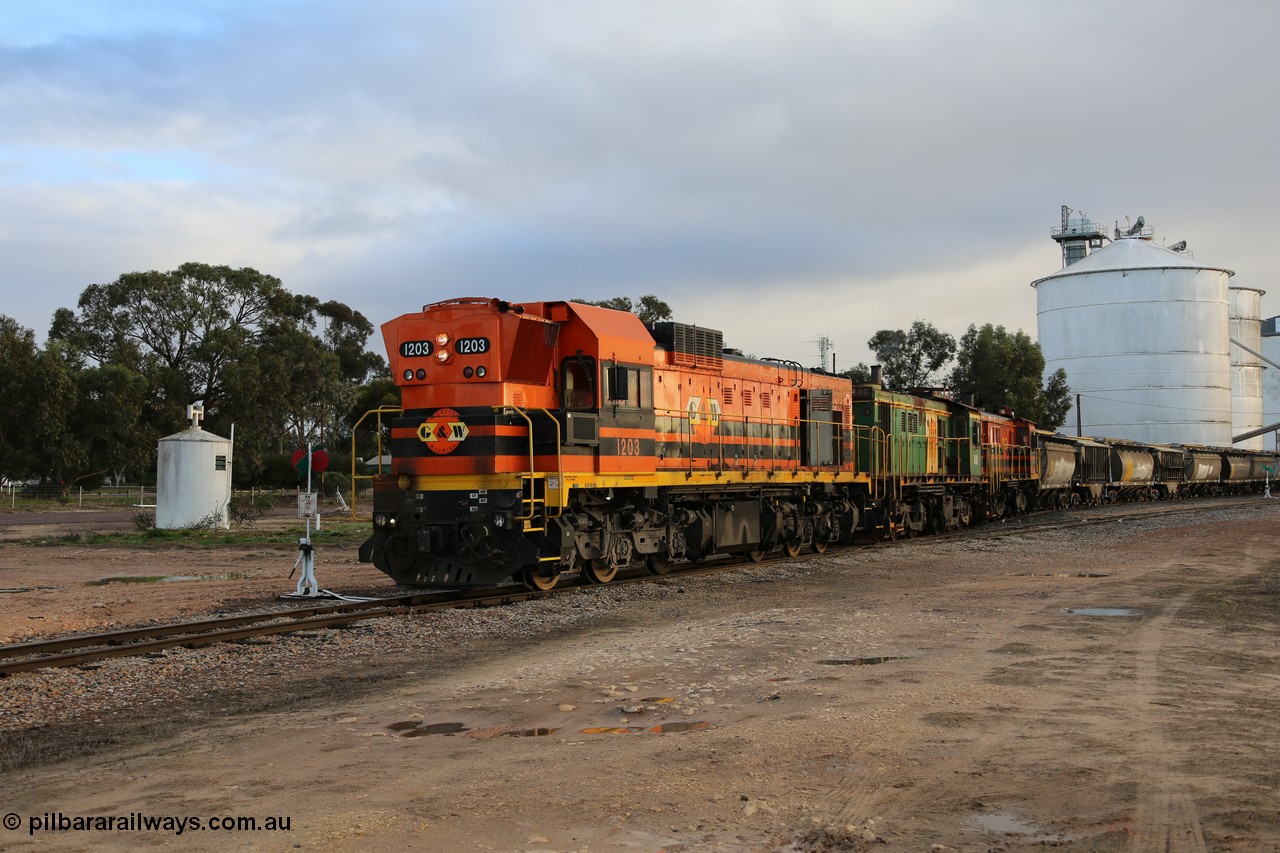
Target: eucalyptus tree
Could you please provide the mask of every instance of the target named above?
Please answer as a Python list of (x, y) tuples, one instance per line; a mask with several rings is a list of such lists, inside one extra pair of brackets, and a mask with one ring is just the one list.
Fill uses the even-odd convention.
[(939, 330), (930, 323), (916, 319), (908, 330), (879, 330), (866, 344), (875, 354), (882, 367), (882, 380), (886, 387), (900, 391), (937, 385), (941, 378), (939, 371), (954, 356), (956, 344), (954, 337)]
[(1039, 345), (1021, 330), (1011, 333), (1002, 326), (986, 324), (981, 327), (972, 324), (959, 343), (956, 367), (950, 378), (954, 392), (961, 397), (972, 396), (979, 406), (990, 409), (1005, 407), (1047, 429), (1054, 429), (1062, 424), (1070, 407), (1070, 392), (1065, 371), (1058, 369), (1046, 379), (1044, 375), (1045, 361)]
[[(322, 437), (328, 431), (347, 432), (346, 415), (360, 385), (386, 368), (380, 356), (363, 351), (373, 327), (360, 313), (339, 302), (289, 293), (278, 278), (252, 269), (187, 262), (173, 271), (126, 272), (111, 283), (90, 285), (81, 293), (77, 311), (59, 309), (49, 335), (90, 370), (113, 370), (98, 376), (92, 384), (140, 423), (134, 437), (157, 437), (184, 427), (185, 406), (198, 402), (204, 405), (207, 428), (226, 435), (235, 423), (238, 469), (256, 468), (265, 453)], [(146, 458), (155, 455), (152, 441)]]

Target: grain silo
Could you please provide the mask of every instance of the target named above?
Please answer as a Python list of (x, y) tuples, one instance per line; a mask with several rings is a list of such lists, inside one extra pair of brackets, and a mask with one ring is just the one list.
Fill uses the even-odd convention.
[(156, 527), (160, 529), (175, 529), (217, 527), (225, 529), (230, 527), (228, 507), (231, 495), (231, 440), (204, 431), (198, 424), (204, 410), (189, 406), (188, 413), (193, 425), (183, 432), (160, 439), (158, 449)]
[[(1123, 235), (1117, 228), (1114, 241), (1095, 249), (1057, 273), (1035, 281), (1039, 338), (1048, 374), (1062, 367), (1078, 407), (1069, 412), (1065, 428), (1073, 431), (1078, 422), (1082, 434), (1165, 444), (1180, 443), (1230, 446), (1232, 434), (1228, 280), (1233, 271), (1199, 262), (1180, 252), (1153, 244), (1151, 229), (1140, 219)], [(1055, 231), (1054, 239), (1062, 243), (1073, 238)]]
[[(1263, 426), (1280, 423), (1280, 365), (1280, 317), (1274, 316), (1261, 322), (1261, 351), (1264, 357), (1264, 367), (1262, 380), (1263, 398)], [(1271, 449), (1280, 449), (1280, 434), (1275, 434), (1275, 440), (1264, 436), (1265, 446)]]
[[(1264, 425), (1263, 412), (1263, 390), (1262, 338), (1261, 301), (1264, 291), (1253, 288), (1231, 287), (1229, 291), (1229, 314), (1232, 391), (1232, 435), (1240, 435), (1259, 430)], [(1264, 450), (1264, 439), (1262, 435), (1236, 443), (1235, 447), (1248, 450)]]

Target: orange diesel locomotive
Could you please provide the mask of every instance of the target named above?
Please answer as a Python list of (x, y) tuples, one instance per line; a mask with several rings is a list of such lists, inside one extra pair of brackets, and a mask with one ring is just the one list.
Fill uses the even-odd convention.
[(672, 560), (738, 552), (757, 559), (772, 548), (825, 550), (832, 543), (852, 540), (857, 531), (883, 525), (869, 461), (854, 456), (883, 443), (854, 440), (852, 385), (846, 380), (787, 363), (724, 354), (720, 332), (674, 322), (647, 329), (635, 315), (572, 302), (510, 303), (496, 299), (464, 298), (432, 304), (381, 326), (393, 374), (401, 390), (403, 414), (391, 423), (391, 472), (375, 479), (373, 535), (361, 548), (361, 560), (370, 561), (401, 584), (443, 587), (488, 586), (516, 577), (537, 588), (551, 588), (562, 575), (577, 573), (605, 583), (622, 567), (640, 561), (655, 575), (666, 572)]

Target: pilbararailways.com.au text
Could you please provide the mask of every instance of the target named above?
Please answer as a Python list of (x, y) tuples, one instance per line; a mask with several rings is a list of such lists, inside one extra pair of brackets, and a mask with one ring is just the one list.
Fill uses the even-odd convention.
[(209, 817), (152, 815), (136, 812), (120, 815), (70, 815), (60, 812), (54, 812), (28, 816), (24, 821), (21, 815), (10, 812), (2, 818), (4, 829), (17, 830), (25, 824), (28, 835), (50, 832), (166, 832), (180, 837), (184, 832), (203, 831), (260, 831), (287, 832), (292, 830), (292, 816), (268, 816), (262, 817), (222, 815)]

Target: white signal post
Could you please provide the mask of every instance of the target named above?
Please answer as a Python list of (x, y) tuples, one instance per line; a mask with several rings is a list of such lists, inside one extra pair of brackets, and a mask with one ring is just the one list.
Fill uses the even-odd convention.
[(308, 442), (305, 462), (307, 473), (307, 490), (305, 494), (300, 494), (298, 501), (299, 515), (306, 518), (306, 536), (299, 540), (299, 553), (294, 565), (295, 572), (301, 564), (303, 572), (297, 584), (296, 595), (316, 598), (320, 594), (314, 571), (314, 547), (311, 541), (311, 522), (313, 515), (317, 521), (316, 528), (319, 529), (318, 503), (311, 485), (312, 443)]

